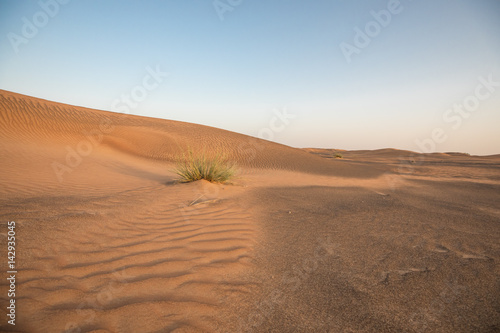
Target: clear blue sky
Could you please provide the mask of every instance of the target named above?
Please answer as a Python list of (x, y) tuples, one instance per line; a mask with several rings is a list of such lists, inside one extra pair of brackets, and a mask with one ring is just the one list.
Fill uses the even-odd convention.
[[(275, 111), (284, 109), (295, 116), (288, 125), (274, 132), (272, 140), (296, 147), (317, 147), (351, 149), (399, 148), (413, 150), (462, 151), (477, 154), (500, 154), (500, 85), (494, 82), (500, 82), (500, 1), (424, 0), (379, 1), (325, 0), (216, 0), (219, 11), (211, 0), (114, 1), (52, 0), (31, 1), (0, 0), (0, 88), (50, 100), (105, 110), (123, 109), (122, 94), (129, 95), (135, 90), (136, 101), (128, 113), (204, 124), (256, 136), (274, 123)], [(148, 68), (169, 73), (155, 89), (155, 82), (147, 79), (151, 91), (144, 90), (143, 79), (148, 73)], [(460, 113), (451, 107), (469, 102), (469, 109)], [(431, 134), (436, 127), (442, 130), (435, 141)], [(493, 81), (486, 87), (478, 77)], [(415, 141), (428, 143), (421, 150)], [(379, 13), (379, 23), (371, 12)]]

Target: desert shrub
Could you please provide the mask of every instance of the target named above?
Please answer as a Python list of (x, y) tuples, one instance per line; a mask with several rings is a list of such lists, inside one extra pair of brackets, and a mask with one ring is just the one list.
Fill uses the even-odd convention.
[(191, 182), (204, 179), (211, 182), (218, 183), (226, 183), (233, 178), (236, 172), (236, 168), (235, 164), (229, 161), (228, 158), (220, 154), (209, 156), (207, 153), (195, 154), (190, 149), (187, 154), (184, 154), (182, 158), (178, 160), (176, 169), (174, 171), (179, 177), (179, 182)]
[(335, 158), (343, 158), (343, 155), (339, 153), (336, 153), (335, 156)]

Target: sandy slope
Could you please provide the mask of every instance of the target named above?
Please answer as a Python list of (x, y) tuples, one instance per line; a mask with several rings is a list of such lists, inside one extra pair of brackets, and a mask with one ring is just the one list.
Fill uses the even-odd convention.
[[(17, 332), (216, 332), (497, 332), (500, 327), (500, 206), (500, 156), (472, 157), (457, 153), (424, 155), (390, 149), (374, 151), (342, 151), (344, 159), (334, 159), (336, 150), (297, 149), (206, 126), (91, 110), (0, 91), (0, 195), (1, 235), (6, 236), (6, 221), (17, 221)], [(239, 163), (240, 173), (234, 185), (216, 185), (205, 182), (176, 184), (172, 161), (188, 148), (209, 153), (222, 152)], [(1, 282), (0, 295), (3, 305), (7, 300), (7, 283)], [(2, 237), (2, 256), (6, 258), (6, 238)], [(2, 319), (0, 330), (13, 331)]]

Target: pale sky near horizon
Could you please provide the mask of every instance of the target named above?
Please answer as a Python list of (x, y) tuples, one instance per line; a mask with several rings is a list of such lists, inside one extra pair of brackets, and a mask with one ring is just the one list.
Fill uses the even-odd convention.
[[(458, 151), (481, 155), (500, 153), (500, 1), (389, 0), (381, 1), (322, 0), (312, 1), (287, 0), (121, 1), (44, 0), (36, 1), (0, 0), (0, 89), (65, 103), (99, 109), (203, 124), (268, 139), (295, 147), (354, 149), (396, 148), (417, 151)], [(292, 114), (284, 126), (275, 119), (276, 112)]]

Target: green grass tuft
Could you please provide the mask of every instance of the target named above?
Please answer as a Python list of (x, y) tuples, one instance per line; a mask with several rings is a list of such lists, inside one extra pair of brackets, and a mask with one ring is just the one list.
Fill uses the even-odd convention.
[(203, 179), (215, 183), (226, 183), (234, 177), (236, 172), (236, 167), (234, 163), (230, 162), (227, 158), (222, 155), (218, 154), (212, 157), (210, 157), (205, 154), (196, 155), (190, 150), (187, 155), (184, 155), (183, 158), (178, 161), (176, 169), (174, 171), (179, 177), (179, 182), (192, 182)]

